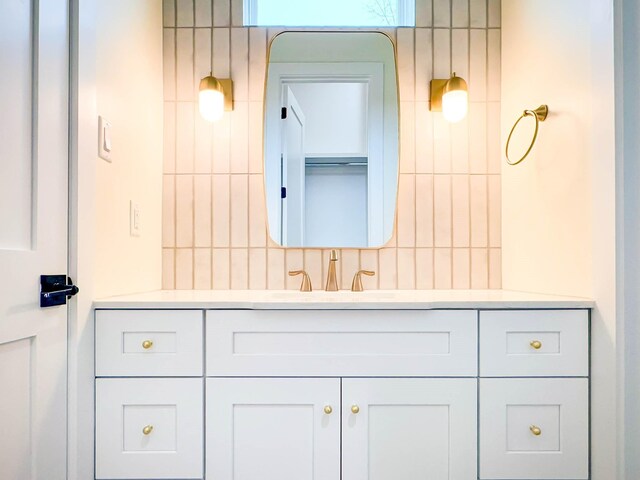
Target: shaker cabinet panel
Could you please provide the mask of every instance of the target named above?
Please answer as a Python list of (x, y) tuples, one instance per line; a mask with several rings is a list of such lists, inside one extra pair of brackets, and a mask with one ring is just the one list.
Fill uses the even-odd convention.
[(206, 385), (207, 402), (206, 465), (206, 477), (218, 480), (335, 480), (340, 479), (340, 379), (229, 378), (208, 378)]
[(477, 379), (392, 379), (343, 379), (342, 416), (343, 480), (414, 480), (420, 478), (432, 478), (440, 480), (475, 480), (477, 476), (477, 397)]
[(505, 479), (514, 480), (521, 479), (552, 480), (571, 479), (588, 479), (589, 418), (588, 409), (588, 379), (577, 378), (563, 379), (480, 379), (480, 478), (494, 480)]

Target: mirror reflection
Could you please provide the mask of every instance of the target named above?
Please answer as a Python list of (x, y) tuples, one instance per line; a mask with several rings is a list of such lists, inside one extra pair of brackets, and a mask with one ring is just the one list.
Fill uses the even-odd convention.
[(382, 246), (391, 238), (395, 216), (398, 176), (398, 106), (394, 49), (390, 39), (379, 32), (284, 32), (273, 40), (270, 50), (265, 97), (265, 176), (269, 229), (272, 239), (285, 247), (362, 248)]

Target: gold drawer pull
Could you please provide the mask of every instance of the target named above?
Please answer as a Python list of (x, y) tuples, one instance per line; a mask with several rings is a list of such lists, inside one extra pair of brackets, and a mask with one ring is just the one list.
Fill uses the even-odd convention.
[(532, 347), (537, 350), (541, 348), (542, 347), (542, 343), (541, 342), (537, 340), (534, 340), (530, 342), (531, 347)]
[(351, 412), (354, 414), (358, 414), (360, 410), (359, 406), (357, 405), (352, 405), (351, 408)]
[(542, 433), (540, 428), (534, 425), (531, 425), (529, 428), (533, 435), (538, 436)]
[(146, 350), (150, 349), (153, 345), (153, 341), (149, 340), (146, 340), (142, 342), (142, 347)]
[(150, 435), (153, 430), (154, 427), (151, 425), (146, 425), (142, 430), (142, 432), (145, 436)]
[(333, 410), (331, 406), (330, 405), (326, 405), (323, 410), (325, 414), (329, 415), (331, 414)]

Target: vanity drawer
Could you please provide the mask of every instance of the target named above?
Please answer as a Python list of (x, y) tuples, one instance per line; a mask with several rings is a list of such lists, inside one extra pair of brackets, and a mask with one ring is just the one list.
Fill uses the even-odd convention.
[(588, 379), (572, 378), (568, 379), (480, 379), (480, 478), (489, 480), (546, 479), (588, 479), (589, 424), (588, 405)]
[(502, 311), (480, 311), (480, 376), (588, 376), (588, 333), (589, 323), (587, 310), (529, 310), (515, 311), (506, 310)]
[(96, 479), (203, 479), (203, 380), (194, 378), (168, 379), (150, 379), (102, 378), (96, 380)]
[(345, 376), (477, 376), (477, 312), (464, 310), (442, 311), (307, 310), (301, 311), (290, 310), (230, 311), (207, 311), (207, 376), (317, 376), (322, 377)]
[(203, 313), (199, 310), (166, 311), (162, 310), (97, 310), (96, 315), (96, 376), (200, 376), (203, 372)]

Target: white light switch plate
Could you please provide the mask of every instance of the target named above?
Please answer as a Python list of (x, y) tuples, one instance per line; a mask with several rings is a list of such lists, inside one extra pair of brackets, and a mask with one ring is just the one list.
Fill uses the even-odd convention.
[(99, 150), (98, 148), (99, 157), (109, 162), (112, 162), (111, 155), (112, 148), (111, 127), (111, 123), (101, 116), (99, 116)]
[(141, 233), (141, 214), (140, 207), (139, 203), (130, 200), (130, 236), (140, 237)]

